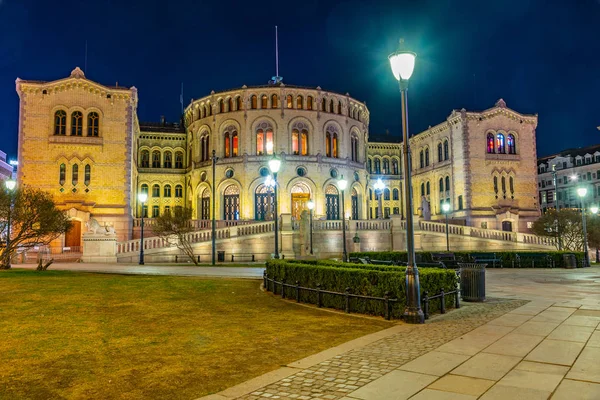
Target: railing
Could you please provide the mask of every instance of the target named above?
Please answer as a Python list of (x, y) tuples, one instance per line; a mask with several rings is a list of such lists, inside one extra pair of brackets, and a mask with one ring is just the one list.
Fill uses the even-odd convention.
[(245, 226), (237, 226), (237, 236), (244, 236), (270, 232), (274, 231), (274, 221), (268, 221), (260, 223)]
[[(216, 220), (216, 229), (221, 228), (230, 227), (253, 224), (257, 221), (249, 220)], [(212, 229), (212, 220), (208, 220), (191, 220), (192, 226), (197, 229)], [(152, 226), (156, 223), (154, 218), (144, 218), (144, 226), (147, 227)], [(141, 227), (141, 218), (135, 218), (133, 221), (133, 227)]]
[[(157, 237), (150, 237), (143, 240), (145, 250), (169, 247), (173, 247), (176, 245), (170, 243), (164, 239)], [(130, 241), (122, 242), (117, 244), (117, 254), (120, 254), (140, 251), (140, 245), (141, 239), (128, 240)], [(208, 231), (203, 231), (193, 232), (185, 235), (185, 238), (191, 243), (195, 243), (204, 242), (212, 240), (212, 231), (206, 230)], [(223, 239), (230, 238), (231, 236), (230, 228), (223, 228), (215, 231), (215, 239)]]
[[(347, 287), (344, 293), (325, 290), (321, 289), (321, 285), (317, 283), (317, 288), (311, 288), (300, 286), (299, 280), (293, 284), (289, 284), (284, 281), (277, 281), (273, 278), (269, 278), (266, 271), (263, 272), (263, 286), (267, 292), (271, 292), (277, 295), (277, 286), (281, 288), (280, 294), (282, 299), (286, 298), (286, 288), (293, 289), (296, 302), (300, 303), (300, 295), (301, 291), (313, 292), (317, 294), (317, 307), (323, 307), (323, 294), (325, 294), (344, 297), (344, 310), (347, 314), (351, 312), (350, 305), (350, 299), (354, 299), (379, 301), (384, 303), (384, 317), (387, 321), (391, 319), (393, 305), (400, 301), (396, 298), (390, 298), (390, 292), (385, 292), (384, 297), (378, 297), (352, 294), (352, 289)], [(424, 296), (422, 300), (422, 307), (425, 319), (429, 319), (430, 315), (430, 304), (431, 300), (440, 299), (440, 313), (446, 314), (446, 296), (455, 296), (455, 308), (460, 308), (460, 291), (457, 284), (455, 291), (446, 292), (442, 289), (439, 294), (432, 296), (428, 296), (428, 292), (424, 292)]]
[(516, 242), (517, 240), (517, 234), (514, 232), (495, 230), (482, 229), (478, 228), (471, 227), (469, 228), (470, 236), (482, 238)]
[(556, 238), (545, 237), (541, 237), (536, 235), (523, 233), (522, 235), (522, 239), (523, 243), (529, 244), (542, 245), (547, 245), (556, 246), (557, 242)]
[[(429, 221), (419, 221), (419, 225), (420, 229), (425, 230), (423, 231), (442, 233), (446, 233), (446, 224), (444, 223)], [(451, 234), (464, 235), (464, 226), (448, 224), (448, 233)]]
[[(391, 220), (382, 219), (382, 220), (375, 219), (371, 220), (346, 220), (346, 229), (349, 230), (353, 228), (356, 230), (385, 230), (390, 231), (392, 224)], [(313, 220), (313, 230), (342, 230), (342, 220)], [(292, 230), (300, 230), (300, 221), (295, 219), (292, 223)]]

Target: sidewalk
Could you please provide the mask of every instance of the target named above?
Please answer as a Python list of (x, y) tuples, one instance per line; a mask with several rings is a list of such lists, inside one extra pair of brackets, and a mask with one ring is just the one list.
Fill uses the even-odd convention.
[[(275, 371), (203, 399), (208, 400), (243, 399), (340, 399), (344, 400), (457, 399), (486, 399), (600, 399), (600, 267), (583, 270), (512, 270), (490, 271), (488, 278), (488, 294), (504, 297), (481, 304), (467, 304), (462, 308), (418, 326), (401, 324), (296, 362)], [(530, 302), (513, 298), (536, 299)]]

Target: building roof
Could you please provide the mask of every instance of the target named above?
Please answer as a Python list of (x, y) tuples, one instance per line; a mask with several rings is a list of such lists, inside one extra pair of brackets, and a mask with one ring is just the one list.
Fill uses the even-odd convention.
[(557, 157), (563, 157), (570, 156), (574, 157), (579, 156), (584, 156), (587, 154), (593, 154), (600, 151), (600, 144), (590, 146), (586, 147), (573, 148), (564, 150), (558, 153), (538, 158), (538, 162), (544, 162)]
[(140, 122), (139, 124), (141, 132), (147, 132), (168, 133), (185, 133), (185, 129), (181, 123), (169, 123), (164, 121), (162, 122)]

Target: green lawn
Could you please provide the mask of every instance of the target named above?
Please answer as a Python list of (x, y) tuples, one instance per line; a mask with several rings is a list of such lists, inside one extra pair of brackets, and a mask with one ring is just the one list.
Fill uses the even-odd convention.
[(128, 276), (50, 271), (44, 272), (11, 270), (0, 272), (0, 399), (194, 399), (239, 383), (295, 360), (355, 338), (391, 326), (388, 322), (329, 313), (289, 303), (260, 291), (258, 280), (207, 279), (188, 277)]

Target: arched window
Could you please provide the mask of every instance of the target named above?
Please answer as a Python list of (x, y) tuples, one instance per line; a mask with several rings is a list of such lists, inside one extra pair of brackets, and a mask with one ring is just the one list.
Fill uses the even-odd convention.
[(236, 108), (238, 111), (243, 109), (243, 104), (241, 96), (237, 96), (236, 99), (237, 106)]
[(218, 102), (219, 107), (219, 111), (220, 113), (224, 113), (225, 111), (225, 105), (223, 100), (221, 99), (219, 99)]
[(396, 188), (394, 188), (392, 192), (392, 197), (393, 195), (392, 199), (395, 200), (399, 200), (399, 190)]
[(379, 158), (375, 158), (374, 168), (375, 170), (375, 174), (381, 174), (381, 162)]
[(140, 160), (140, 164), (141, 168), (149, 168), (150, 165), (149, 164), (150, 154), (148, 150), (143, 150), (141, 153)]
[(207, 114), (208, 116), (212, 116), (212, 106), (209, 102), (206, 107), (207, 107)]
[(158, 184), (154, 184), (152, 188), (152, 197), (158, 198), (159, 196), (160, 198), (160, 186)]
[(439, 181), (439, 191), (440, 193), (444, 192), (444, 182), (443, 178), (440, 178)]
[(497, 152), (500, 154), (505, 154), (506, 151), (505, 146), (505, 138), (503, 134), (502, 133), (498, 133), (496, 142)]
[(66, 166), (64, 163), (60, 165), (59, 170), (59, 183), (61, 186), (65, 184), (66, 176)]
[(72, 167), (72, 183), (74, 186), (77, 185), (78, 181), (78, 170), (79, 172), (78, 164), (74, 164)]
[(226, 128), (224, 135), (224, 158), (232, 157), (236, 157), (238, 154), (238, 134), (236, 129), (233, 125)]
[(171, 185), (167, 184), (166, 184), (163, 189), (163, 196), (167, 198), (170, 198), (171, 196)]
[(176, 185), (175, 190), (175, 197), (178, 198), (182, 198), (183, 196), (183, 189), (182, 185)]
[(514, 199), (514, 179), (511, 175), (509, 178), (509, 187), (511, 194), (511, 198)]
[(425, 166), (429, 166), (430, 162), (428, 161), (430, 160), (429, 157), (429, 148), (426, 148), (425, 151)]
[(369, 173), (373, 173), (372, 168), (372, 160), (373, 159), (369, 158), (367, 164), (368, 164), (367, 166)]
[(445, 179), (445, 189), (447, 192), (450, 191), (450, 180), (449, 176), (446, 176)]
[(275, 94), (274, 93), (271, 97), (271, 108), (276, 109), (274, 108), (278, 108), (278, 96)]
[(513, 134), (508, 134), (507, 139), (508, 154), (516, 154), (516, 151), (515, 138)]
[(91, 179), (91, 166), (88, 164), (86, 164), (84, 170), (84, 184), (87, 186), (89, 186)]
[(289, 109), (293, 108), (293, 99), (292, 95), (287, 95), (286, 100), (286, 107)]
[(384, 200), (390, 200), (390, 190), (387, 188), (385, 188), (384, 191)]
[(329, 112), (334, 113), (335, 113), (335, 109), (334, 100), (332, 99), (331, 98), (329, 108)]
[(351, 160), (357, 162), (359, 161), (358, 152), (358, 138), (357, 136), (353, 134), (351, 137)]
[(227, 111), (229, 112), (234, 111), (234, 103), (232, 98), (231, 97), (227, 99)]
[(71, 135), (74, 136), (82, 136), (83, 126), (83, 115), (80, 111), (76, 111), (72, 113), (71, 120)]
[(328, 184), (325, 189), (325, 197), (326, 219), (329, 220), (335, 220), (339, 219), (340, 214), (339, 205), (339, 191), (334, 185)]
[(87, 136), (90, 136), (95, 137), (99, 136), (99, 116), (97, 112), (90, 112), (88, 115), (88, 119), (87, 123), (88, 125), (88, 129)]
[(172, 154), (170, 151), (166, 151), (164, 154), (164, 168), (172, 168)]
[(175, 168), (183, 168), (183, 152), (178, 151), (178, 152), (175, 153)]
[(329, 125), (326, 130), (326, 156), (328, 157), (339, 158), (338, 149), (339, 144), (338, 141), (338, 128), (334, 125)]
[(305, 123), (301, 122), (296, 122), (292, 128), (292, 154), (299, 155), (308, 155), (308, 127)]
[(504, 175), (502, 178), (501, 176), (501, 181), (502, 187), (503, 197), (506, 198), (506, 181)]
[(487, 136), (487, 152), (488, 154), (492, 154), (495, 153), (494, 136), (492, 133), (488, 133)]
[(438, 153), (438, 162), (444, 161), (443, 160), (443, 150), (442, 143), (438, 143), (437, 149)]
[(373, 192), (371, 188), (369, 188), (369, 200), (373, 200)]
[(449, 144), (448, 140), (445, 140), (443, 145), (444, 149), (444, 160), (448, 160), (449, 158)]
[(308, 96), (307, 99), (307, 109), (309, 110), (313, 110), (313, 98), (312, 96)]
[(322, 98), (322, 102), (321, 107), (322, 111), (324, 112), (328, 111), (326, 110), (327, 108), (327, 103), (326, 98)]
[(424, 152), (422, 149), (419, 153), (419, 157), (420, 163), (419, 162), (420, 168), (424, 168)]
[(267, 109), (268, 107), (268, 99), (267, 95), (262, 95), (261, 98), (261, 108), (263, 109)]
[(494, 191), (496, 195), (496, 199), (497, 198), (498, 192), (498, 179), (496, 175), (495, 177), (494, 175), (493, 180)]
[(392, 174), (395, 175), (399, 175), (399, 163), (397, 159), (392, 159)]
[(385, 158), (383, 160), (383, 174), (389, 174), (390, 172), (390, 170), (389, 159)]
[(425, 183), (421, 183), (421, 197), (425, 196)]
[(303, 96), (299, 95), (296, 99), (296, 108), (299, 109), (303, 109)]
[(227, 158), (231, 156), (230, 151), (231, 147), (231, 143), (230, 136), (229, 132), (225, 132), (224, 137), (224, 157)]
[(161, 155), (159, 151), (153, 151), (152, 156), (152, 168), (160, 168), (161, 166)]
[(428, 180), (426, 183), (426, 195), (429, 196), (430, 194), (430, 183)]
[(205, 110), (204, 106), (200, 106), (198, 113), (199, 113), (199, 119), (201, 119), (205, 117)]
[(340, 114), (341, 116), (342, 112), (342, 103), (340, 100), (338, 103), (338, 110), (337, 108), (338, 114)]
[(54, 124), (54, 134), (57, 135), (66, 135), (66, 116), (67, 116), (66, 112), (62, 110), (59, 110), (55, 112)]
[(257, 109), (257, 97), (256, 95), (252, 95), (251, 98), (251, 109)]
[(264, 122), (259, 124), (256, 133), (256, 151), (257, 155), (273, 154), (274, 143), (273, 140), (273, 129), (269, 123)]

